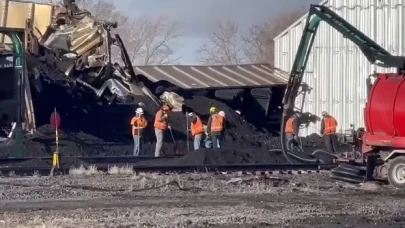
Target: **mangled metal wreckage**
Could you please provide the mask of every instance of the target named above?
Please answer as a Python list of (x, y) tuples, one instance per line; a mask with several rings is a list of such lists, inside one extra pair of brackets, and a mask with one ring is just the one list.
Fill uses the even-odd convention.
[[(34, 73), (36, 78), (42, 77), (44, 80), (63, 84), (69, 90), (75, 93), (79, 92), (92, 93), (100, 98), (104, 98), (110, 103), (117, 101), (120, 102), (133, 102), (134, 95), (138, 95), (145, 94), (152, 95), (141, 82), (138, 82), (123, 42), (119, 34), (112, 35), (111, 30), (117, 27), (117, 23), (99, 20), (97, 20), (86, 10), (79, 9), (73, 0), (69, 1), (64, 1), (64, 5), (55, 6), (54, 16), (51, 23), (40, 37), (37, 37), (32, 29), (31, 36), (31, 46), (28, 52), (32, 55), (28, 62), (28, 66)], [(115, 63), (111, 53), (113, 44), (119, 47), (123, 65)], [(28, 24), (27, 29), (34, 27)], [(29, 19), (27, 23), (31, 23)]]
[[(91, 102), (95, 104), (101, 101), (108, 104), (115, 103), (128, 103), (135, 104), (137, 95), (150, 98), (157, 104), (161, 102), (154, 95), (136, 76), (121, 37), (117, 34), (113, 35), (112, 30), (117, 27), (117, 23), (95, 19), (89, 11), (81, 9), (76, 5), (74, 0), (64, 0), (61, 5), (42, 4), (9, 0), (0, 0), (1, 13), (0, 26), (3, 30), (0, 37), (2, 46), (1, 50), (7, 50), (15, 56), (16, 40), (10, 39), (10, 33), (19, 35), (20, 51), (24, 53), (22, 66), (13, 65), (16, 73), (21, 67), (26, 69), (23, 74), (22, 84), (18, 83), (20, 88), (16, 90), (7, 98), (0, 97), (0, 138), (12, 138), (17, 121), (23, 130), (33, 133), (36, 129), (34, 109), (30, 90), (36, 90), (37, 94), (47, 94), (43, 89), (47, 84), (52, 86), (59, 85), (68, 93), (72, 95), (73, 99), (85, 97), (94, 98)], [(181, 106), (182, 98), (173, 93), (169, 93), (168, 97), (174, 107)], [(116, 63), (112, 56), (112, 46), (117, 46), (120, 53), (115, 56), (121, 56), (120, 64)], [(14, 76), (9, 78), (1, 77), (2, 82), (7, 82), (13, 89), (16, 85)], [(3, 51), (1, 51), (1, 64), (3, 69), (4, 62), (15, 64), (15, 59), (7, 60)], [(11, 107), (10, 103), (24, 99), (25, 104), (18, 104), (21, 115), (17, 113), (16, 106)], [(23, 116), (22, 120), (17, 120), (19, 116)], [(12, 33), (4, 32), (9, 29)], [(0, 90), (4, 90), (5, 85)], [(0, 91), (2, 95), (5, 91)]]

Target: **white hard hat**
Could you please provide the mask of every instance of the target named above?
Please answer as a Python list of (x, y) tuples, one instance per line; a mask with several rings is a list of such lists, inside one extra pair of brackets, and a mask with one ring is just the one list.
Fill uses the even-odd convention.
[(136, 110), (136, 114), (143, 114), (144, 113), (142, 108), (137, 108)]
[(240, 115), (241, 115), (241, 112), (238, 110), (235, 111), (235, 112)]
[(220, 111), (218, 114), (223, 117), (225, 117), (225, 112), (224, 111)]

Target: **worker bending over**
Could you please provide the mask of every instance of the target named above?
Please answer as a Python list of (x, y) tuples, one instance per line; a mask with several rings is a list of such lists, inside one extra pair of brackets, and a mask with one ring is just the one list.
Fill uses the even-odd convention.
[(285, 128), (285, 133), (287, 142), (288, 142), (293, 139), (297, 139), (299, 131), (300, 121), (301, 114), (300, 113), (296, 113), (293, 115), (287, 120)]
[(133, 156), (139, 156), (141, 148), (141, 146), (142, 140), (141, 142), (143, 130), (147, 126), (147, 122), (145, 118), (144, 117), (144, 113), (142, 108), (137, 108), (135, 113), (137, 114), (131, 119), (132, 133), (134, 141), (134, 145)]
[(161, 155), (161, 151), (163, 144), (164, 133), (167, 129), (171, 129), (171, 127), (168, 123), (168, 116), (171, 110), (169, 106), (167, 105), (163, 105), (156, 114), (155, 117), (154, 126), (155, 130), (156, 140), (155, 157), (159, 157)]
[(323, 111), (322, 114), (323, 120), (322, 118), (321, 125), (321, 130), (320, 134), (324, 137), (325, 146), (328, 151), (335, 153), (337, 152), (337, 139), (336, 132), (338, 123), (334, 117), (330, 115), (325, 111)]
[(212, 141), (212, 145), (214, 149), (220, 148), (222, 147), (222, 143), (220, 139), (224, 129), (224, 118), (220, 115), (218, 113), (216, 108), (215, 107), (211, 107), (210, 109), (210, 113), (211, 115), (208, 120), (207, 125), (207, 132), (210, 137), (211, 137)]
[(194, 150), (197, 150), (201, 148), (202, 138), (202, 137), (204, 133), (204, 129), (203, 124), (200, 118), (193, 112), (192, 112), (188, 114), (191, 118), (191, 125), (190, 130), (191, 128), (191, 134), (193, 138)]

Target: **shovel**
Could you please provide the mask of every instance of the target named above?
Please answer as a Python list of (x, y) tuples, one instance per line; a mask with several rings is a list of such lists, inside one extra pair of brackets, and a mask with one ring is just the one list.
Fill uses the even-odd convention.
[(187, 148), (188, 152), (190, 152), (189, 133), (189, 129), (190, 131), (189, 126), (189, 120), (188, 111), (186, 114), (186, 134), (187, 144)]
[(176, 142), (171, 128), (169, 128), (169, 130), (172, 140), (175, 145), (175, 152), (177, 156), (179, 154), (178, 150), (178, 146), (177, 142)]

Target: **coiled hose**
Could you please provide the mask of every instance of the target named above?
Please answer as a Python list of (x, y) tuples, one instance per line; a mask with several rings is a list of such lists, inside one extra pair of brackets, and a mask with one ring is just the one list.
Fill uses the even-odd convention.
[[(283, 117), (281, 124), (281, 130), (280, 128), (281, 138), (281, 151), (283, 154), (288, 163), (292, 164), (296, 163), (289, 157), (292, 157), (299, 161), (303, 162), (304, 163), (324, 163), (324, 161), (320, 159), (316, 158), (304, 158), (296, 154), (292, 153), (293, 150), (295, 150), (299, 153), (305, 154), (305, 153), (301, 144), (300, 145), (300, 142), (298, 146), (294, 146), (294, 139), (291, 139), (286, 142), (286, 139), (284, 131), (287, 120), (287, 118)], [(323, 149), (318, 149), (308, 155), (314, 157), (319, 154), (324, 154), (330, 156), (334, 158), (338, 157), (334, 154), (329, 152)], [(280, 149), (272, 149), (273, 152), (280, 151)]]

